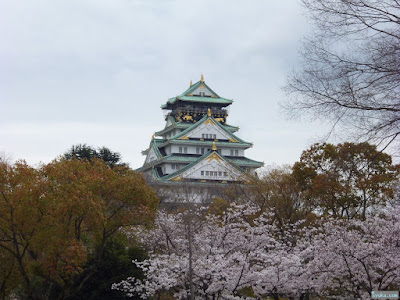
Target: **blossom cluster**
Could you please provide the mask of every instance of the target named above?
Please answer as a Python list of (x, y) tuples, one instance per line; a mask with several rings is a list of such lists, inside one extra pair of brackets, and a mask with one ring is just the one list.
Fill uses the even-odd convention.
[(396, 210), (371, 218), (366, 221), (326, 219), (307, 226), (300, 222), (283, 226), (276, 226), (273, 216), (267, 213), (258, 213), (256, 209), (248, 205), (235, 205), (220, 215), (210, 214), (202, 217), (200, 213), (189, 211), (177, 214), (159, 213), (154, 230), (135, 232), (150, 251), (150, 258), (142, 262), (133, 262), (146, 273), (146, 281), (139, 281), (134, 278), (129, 278), (113, 286), (129, 295), (140, 294), (144, 299), (168, 291), (179, 299), (188, 299), (192, 290), (196, 299), (260, 299), (268, 296), (273, 298), (284, 297), (298, 298), (311, 295), (334, 299), (368, 299), (373, 290), (399, 289), (400, 283), (400, 211)]

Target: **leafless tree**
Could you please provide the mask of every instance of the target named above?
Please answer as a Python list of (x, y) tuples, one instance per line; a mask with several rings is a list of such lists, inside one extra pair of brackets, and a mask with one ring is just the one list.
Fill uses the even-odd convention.
[(297, 115), (302, 115), (306, 114), (326, 120), (332, 121), (333, 129), (340, 124), (346, 133), (353, 133), (357, 138), (376, 142), (385, 147), (393, 141), (399, 141), (400, 133), (400, 0), (301, 0), (314, 26), (314, 31), (304, 39), (301, 51), (302, 67), (288, 76), (288, 81), (284, 88), (288, 95), (288, 99), (283, 105), (288, 111)]

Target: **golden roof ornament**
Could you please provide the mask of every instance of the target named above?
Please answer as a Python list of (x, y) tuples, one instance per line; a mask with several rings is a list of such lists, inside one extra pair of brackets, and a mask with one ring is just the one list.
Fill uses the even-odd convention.
[(211, 110), (212, 109), (208, 108), (208, 113), (207, 113), (210, 118), (211, 116)]
[(215, 151), (217, 150), (216, 144), (214, 140), (212, 147), (212, 150)]
[(153, 141), (155, 137), (155, 133), (153, 133), (152, 138)]
[(192, 79), (190, 82), (190, 86), (192, 86)]
[(202, 73), (201, 76), (201, 80), (199, 81), (204, 82), (204, 77)]

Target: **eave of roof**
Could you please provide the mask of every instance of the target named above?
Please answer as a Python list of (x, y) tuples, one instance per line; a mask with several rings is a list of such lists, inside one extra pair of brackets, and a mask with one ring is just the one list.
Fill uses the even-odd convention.
[(206, 88), (210, 90), (213, 95), (218, 98), (220, 98), (220, 96), (209, 87), (204, 81), (201, 80), (191, 85), (187, 90), (183, 92), (180, 96), (186, 96), (191, 94), (191, 93), (202, 85), (204, 85)]
[[(171, 140), (175, 140), (186, 135), (193, 130), (209, 119), (218, 126), (225, 132), (234, 140), (238, 141), (240, 143), (246, 144), (251, 146), (253, 144), (244, 141), (225, 128), (224, 128), (222, 124), (215, 120), (212, 116), (204, 115), (203, 118), (177, 135), (171, 138)], [(233, 143), (237, 144), (237, 141)]]
[[(224, 181), (207, 179), (206, 182), (202, 182), (196, 181), (198, 182), (189, 181), (185, 181), (185, 184), (187, 184), (190, 186), (194, 185), (195, 186), (217, 186), (235, 183), (239, 183), (237, 181), (229, 180)], [(158, 173), (155, 169), (152, 170), (154, 178), (156, 179), (158, 184), (167, 185), (182, 185), (182, 181), (172, 181), (162, 180), (163, 177), (160, 177)]]
[[(166, 133), (167, 133), (176, 128), (183, 129), (185, 129), (190, 127), (194, 124), (192, 123), (186, 123), (180, 122), (176, 122), (172, 124), (157, 132), (155, 132), (156, 136), (161, 136)], [(239, 129), (239, 127), (226, 124), (220, 124), (223, 128), (223, 129), (228, 131), (232, 133), (237, 132)]]
[(261, 162), (250, 159), (246, 157), (237, 158), (229, 157), (225, 157), (226, 159), (227, 160), (234, 164), (238, 166), (253, 167), (260, 167), (264, 166), (264, 162)]
[[(162, 110), (163, 109), (167, 109), (169, 105), (173, 105), (176, 101), (180, 101), (197, 102), (201, 103), (218, 104), (229, 105), (234, 102), (233, 101), (232, 99), (228, 99), (220, 97), (217, 93), (216, 93), (203, 81), (198, 81), (190, 87), (184, 92), (180, 95), (175, 97), (169, 98), (166, 104), (161, 105)], [(202, 85), (204, 85), (213, 95), (213, 97), (195, 96), (191, 95), (193, 94), (191, 93)]]
[[(173, 153), (163, 157), (162, 156), (156, 160), (152, 161), (138, 169), (135, 171), (144, 171), (155, 166), (159, 165), (163, 163), (179, 163), (190, 164), (200, 159), (202, 156), (197, 156), (181, 155)], [(257, 161), (244, 157), (237, 158), (231, 157), (227, 157), (220, 155), (227, 161), (236, 166), (241, 167), (256, 167), (254, 168), (262, 167), (265, 163)]]
[(166, 104), (161, 105), (162, 110), (163, 109), (167, 109), (168, 105), (172, 105), (173, 104), (177, 101), (192, 102), (204, 103), (213, 104), (222, 104), (227, 106), (228, 105), (233, 103), (233, 100), (229, 99), (221, 98), (206, 97), (200, 96), (176, 96), (178, 97), (169, 98)]
[[(164, 147), (170, 144), (182, 145), (186, 145), (191, 144), (201, 146), (210, 146), (210, 149), (214, 141), (212, 140), (203, 140), (205, 141), (199, 140), (189, 140), (171, 139), (159, 145), (159, 147)], [(246, 149), (252, 147), (252, 143), (232, 142), (227, 142), (215, 141), (217, 148), (225, 147), (232, 148), (242, 148)]]
[(193, 125), (191, 123), (187, 123), (177, 122), (176, 123), (166, 127), (162, 130), (155, 133), (158, 136), (160, 136), (176, 128), (186, 129), (187, 128)]
[[(150, 143), (149, 148), (146, 148), (148, 149), (142, 151), (143, 156), (144, 155), (148, 155), (148, 154), (152, 147), (157, 157), (157, 159), (159, 159), (163, 157), (159, 150), (159, 143), (163, 143), (167, 140), (163, 139), (153, 139)], [(138, 169), (136, 170), (138, 170), (144, 167), (144, 166)]]

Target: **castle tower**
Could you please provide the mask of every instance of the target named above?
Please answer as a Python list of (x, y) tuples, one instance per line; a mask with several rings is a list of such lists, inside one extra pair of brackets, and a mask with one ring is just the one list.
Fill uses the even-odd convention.
[(246, 142), (235, 135), (239, 128), (227, 124), (228, 109), (234, 100), (222, 98), (206, 84), (202, 75), (201, 80), (193, 84), (184, 92), (178, 96), (171, 98), (161, 107), (165, 112), (166, 127), (154, 134), (148, 148), (141, 153), (147, 156), (143, 166), (137, 170), (161, 184), (168, 185), (196, 184), (197, 186), (224, 185), (239, 180), (245, 171), (254, 174), (256, 169), (263, 166), (262, 162), (255, 161), (245, 157), (245, 150), (252, 147), (252, 143)]

